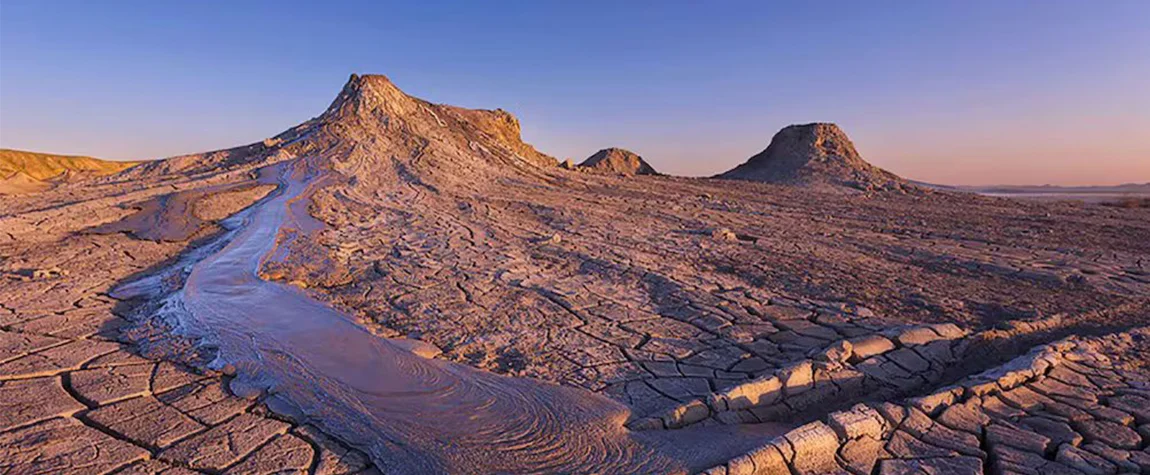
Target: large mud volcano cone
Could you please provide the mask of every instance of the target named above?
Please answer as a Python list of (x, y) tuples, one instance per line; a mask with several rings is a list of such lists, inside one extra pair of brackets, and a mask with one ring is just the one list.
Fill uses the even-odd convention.
[(430, 102), (406, 94), (383, 75), (353, 75), (328, 109), (314, 121), (313, 132), (306, 138), (322, 156), (332, 161), (336, 170), (365, 184), (383, 186), (397, 182), (415, 183), (429, 190), (443, 190), (457, 185), (474, 186), (513, 176), (523, 179), (540, 178), (545, 169), (557, 167), (556, 159), (539, 152), (521, 140), (519, 121), (504, 110), (469, 109)]
[(907, 186), (901, 178), (863, 160), (848, 137), (837, 125), (829, 123), (812, 123), (785, 127), (775, 135), (766, 149), (739, 166), (718, 176), (722, 178), (749, 180), (783, 184), (822, 187), (844, 187), (868, 190), (873, 189), (901, 189)]
[[(522, 141), (519, 121), (504, 110), (469, 109), (425, 101), (408, 95), (395, 86), (385, 75), (353, 75), (325, 113), (319, 117), (320, 127), (352, 141), (378, 144), (381, 134), (394, 139), (402, 138), (428, 142), (462, 142), (466, 149), (503, 155), (538, 166), (552, 167), (558, 165), (555, 159), (541, 153)], [(498, 148), (500, 153), (485, 149)]]
[(513, 115), (503, 110), (470, 109), (429, 102), (407, 94), (383, 75), (359, 75), (353, 74), (328, 108), (320, 115), (278, 135), (250, 145), (212, 152), (169, 158), (137, 167), (136, 175), (188, 174), (262, 165), (305, 156), (319, 156), (329, 161), (342, 173), (362, 179), (385, 179), (401, 175), (408, 181), (418, 181), (434, 176), (444, 179), (474, 180), (509, 175), (538, 175), (541, 170), (556, 167), (558, 163), (554, 158), (539, 152), (521, 139), (519, 123)]
[(628, 150), (617, 148), (607, 148), (597, 152), (582, 162), (579, 166), (590, 170), (621, 174), (630, 176), (637, 175), (655, 175), (659, 173), (638, 155)]

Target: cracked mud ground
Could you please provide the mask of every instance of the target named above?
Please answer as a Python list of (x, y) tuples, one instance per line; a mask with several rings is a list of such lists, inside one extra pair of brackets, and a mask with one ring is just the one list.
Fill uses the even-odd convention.
[(793, 428), (778, 438), (694, 469), (718, 473), (1147, 473), (1150, 469), (1150, 342), (1150, 211), (1061, 203), (1033, 203), (937, 192), (868, 192), (809, 189), (740, 181), (649, 176), (624, 177), (564, 170), (518, 139), (518, 124), (503, 111), (475, 111), (428, 103), (407, 96), (381, 77), (354, 78), (327, 113), (277, 137), (247, 147), (150, 163), (97, 181), (4, 199), (0, 210), (0, 468), (8, 473), (327, 473), (399, 472), (383, 458), (370, 462), (365, 440), (337, 440), (311, 423), (270, 412), (263, 392), (237, 390), (235, 369), (211, 366), (215, 355), (144, 298), (114, 298), (114, 289), (145, 276), (166, 275), (166, 288), (179, 289), (180, 277), (165, 272), (226, 234), (218, 220), (266, 200), (273, 186), (258, 176), (272, 164), (312, 159), (325, 180), (298, 206), (316, 222), (282, 232), (260, 272), (264, 278), (306, 289), (307, 295), (343, 311), (380, 337), (424, 341), (443, 351), (436, 358), (515, 377), (540, 380), (604, 395), (630, 411), (621, 423), (635, 433), (728, 425), (782, 424)]

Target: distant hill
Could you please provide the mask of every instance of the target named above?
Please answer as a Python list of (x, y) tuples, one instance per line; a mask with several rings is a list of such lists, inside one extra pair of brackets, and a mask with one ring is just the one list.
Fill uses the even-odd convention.
[(1132, 183), (1109, 186), (1068, 186), (1046, 185), (1002, 185), (980, 186), (956, 186), (934, 185), (935, 186), (980, 193), (1010, 194), (1015, 193), (1038, 194), (1061, 194), (1070, 193), (1077, 194), (1100, 193), (1128, 193), (1143, 194), (1150, 193), (1150, 183), (1136, 184)]
[(105, 176), (119, 172), (142, 162), (109, 161), (83, 156), (72, 156), (48, 154), (8, 149), (0, 149), (0, 194), (10, 194), (34, 192), (49, 188), (55, 183), (92, 177)]
[(828, 122), (787, 126), (775, 134), (767, 148), (737, 167), (716, 177), (802, 186), (863, 189), (899, 189), (909, 185), (898, 176), (869, 163), (861, 157), (848, 137), (837, 125)]
[(83, 156), (56, 155), (9, 149), (0, 149), (0, 177), (6, 178), (17, 173), (22, 173), (35, 180), (48, 180), (70, 171), (87, 175), (104, 176), (116, 173), (142, 162), (112, 161)]
[(931, 189), (955, 192), (971, 193), (990, 196), (1043, 201), (1075, 201), (1089, 203), (1118, 204), (1125, 206), (1129, 203), (1145, 203), (1150, 197), (1150, 183), (1132, 183), (1108, 186), (1067, 186), (1045, 185), (996, 185), (982, 186), (942, 185), (924, 182), (912, 181), (915, 185)]
[(1000, 195), (1017, 194), (1049, 194), (1053, 195), (1068, 194), (1121, 194), (1125, 193), (1141, 195), (1150, 193), (1150, 183), (1130, 183), (1115, 185), (1075, 186), (1045, 185), (948, 185), (912, 180), (907, 180), (912, 184), (931, 189)]

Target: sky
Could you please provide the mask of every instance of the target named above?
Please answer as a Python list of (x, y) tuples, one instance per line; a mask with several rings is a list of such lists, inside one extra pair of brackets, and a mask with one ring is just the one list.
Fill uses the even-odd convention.
[(612, 145), (634, 150), (665, 174), (704, 176), (725, 171), (765, 148), (775, 132), (787, 125), (819, 121), (840, 124), (866, 160), (908, 178), (944, 184), (1112, 184), (1150, 181), (1150, 1), (836, 1), (674, 1), (324, 2), (198, 1), (192, 2), (3, 0), (0, 4), (0, 147), (118, 159), (158, 158), (254, 143), (322, 113), (351, 73), (385, 73), (405, 92), (430, 101), (476, 108), (504, 108), (520, 118), (525, 140), (557, 158), (579, 160)]

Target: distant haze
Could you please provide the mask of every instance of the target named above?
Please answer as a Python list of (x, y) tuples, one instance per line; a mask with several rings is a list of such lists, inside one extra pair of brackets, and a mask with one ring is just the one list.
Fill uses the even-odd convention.
[(662, 173), (709, 176), (729, 169), (765, 148), (776, 131), (789, 124), (824, 121), (840, 124), (866, 160), (910, 179), (947, 184), (1115, 184), (1150, 180), (1150, 2), (718, 2), (466, 2), (432, 5), (337, 2), (46, 2), (13, 0), (0, 3), (0, 147), (118, 159), (158, 158), (256, 142), (321, 113), (352, 72), (388, 74), (406, 92), (433, 101), (469, 107), (504, 108), (520, 118), (526, 140), (556, 158), (580, 161), (601, 148), (622, 147), (638, 153)]

